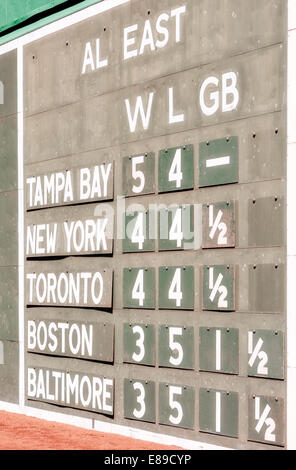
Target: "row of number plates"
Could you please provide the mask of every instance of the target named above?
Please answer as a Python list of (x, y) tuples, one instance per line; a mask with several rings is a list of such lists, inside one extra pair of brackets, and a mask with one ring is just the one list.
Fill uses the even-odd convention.
[[(195, 430), (196, 397), (195, 388), (191, 386), (175, 385), (162, 382), (158, 384), (158, 416), (156, 416), (156, 392), (157, 386), (155, 382), (146, 380), (124, 379), (124, 416), (129, 419), (154, 423), (158, 420), (159, 424)], [(239, 405), (240, 397), (238, 392), (200, 388), (198, 399), (199, 431), (234, 438), (239, 438)], [(284, 445), (283, 426), (283, 418), (284, 406), (283, 399), (253, 395), (248, 397), (248, 437), (249, 441), (268, 443), (272, 445)]]
[[(172, 266), (166, 267), (159, 267), (158, 274), (158, 303), (160, 309), (185, 310), (194, 310), (195, 294), (194, 266), (190, 266), (176, 267)], [(227, 265), (216, 265), (202, 267), (203, 287), (203, 310), (214, 311), (236, 311), (235, 298), (235, 266)], [(124, 268), (123, 273), (123, 307), (134, 309), (155, 309), (156, 305), (155, 294), (155, 268)]]
[[(199, 327), (199, 370), (234, 375), (239, 373), (239, 330), (235, 328)], [(248, 375), (254, 377), (263, 377), (280, 380), (284, 379), (283, 350), (283, 332), (270, 330), (254, 330), (248, 332)], [(162, 367), (195, 370), (195, 335), (193, 326), (182, 326), (160, 325), (158, 329), (158, 365)], [(148, 324), (133, 324), (125, 323), (123, 327), (124, 357), (123, 362), (151, 366), (156, 366), (156, 353), (155, 326)]]
[[(199, 187), (207, 187), (238, 182), (238, 137), (231, 137), (224, 139), (219, 139), (214, 141), (201, 143), (199, 149)], [(174, 148), (163, 150), (159, 152), (158, 170), (158, 193), (194, 189), (194, 149), (193, 145), (187, 145), (180, 148)], [(142, 155), (126, 157), (123, 160), (123, 195), (128, 197), (155, 193), (155, 156), (153, 152)]]
[[(158, 238), (158, 250), (162, 251), (199, 249), (201, 244), (203, 249), (210, 248), (224, 248), (235, 247), (236, 215), (235, 217), (236, 206), (235, 201), (223, 202), (203, 205), (202, 212), (199, 205), (186, 205), (170, 207), (158, 210), (158, 229), (156, 238), (156, 226), (155, 213), (153, 210), (141, 211), (125, 214), (125, 235), (123, 241), (123, 253), (142, 252), (150, 252), (155, 251), (155, 239)], [(202, 237), (200, 228), (202, 225)]]

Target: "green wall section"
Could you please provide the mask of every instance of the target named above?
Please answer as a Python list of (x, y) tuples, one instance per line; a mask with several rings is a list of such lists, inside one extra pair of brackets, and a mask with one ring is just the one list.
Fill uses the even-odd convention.
[(39, 13), (47, 10), (63, 3), (67, 3), (67, 0), (1, 0), (0, 7), (0, 31), (4, 31), (4, 30), (16, 25), (29, 18)]
[[(3, 33), (10, 28), (19, 25), (19, 27), (14, 31), (0, 37), (0, 45), (8, 42), (43, 26), (89, 6), (98, 3), (104, 0), (82, 0), (77, 4), (73, 6), (71, 0), (0, 0), (0, 33)], [(64, 6), (63, 10), (45, 17), (42, 19), (31, 23), (22, 28), (21, 23), (39, 13), (45, 12), (59, 5)]]

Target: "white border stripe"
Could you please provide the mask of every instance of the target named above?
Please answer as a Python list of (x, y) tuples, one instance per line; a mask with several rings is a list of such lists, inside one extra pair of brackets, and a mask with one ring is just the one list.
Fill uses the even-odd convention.
[(19, 404), (22, 409), (24, 406), (24, 396), (25, 398), (24, 381), (24, 194), (23, 181), (24, 173), (23, 138), (24, 134), (23, 121), (23, 46), (19, 46), (17, 50), (17, 114), (18, 136), (18, 266), (18, 306), (19, 312), (18, 316), (19, 320)]
[(296, 187), (295, 183), (296, 165), (296, 121), (295, 117), (296, 103), (296, 66), (295, 62), (296, 40), (296, 0), (289, 0), (288, 5), (288, 60), (287, 83), (287, 134), (288, 138), (287, 145), (287, 404), (286, 408), (287, 430), (287, 446), (288, 450), (296, 450), (296, 435), (295, 431), (296, 415), (296, 349), (295, 345), (296, 329), (295, 302), (296, 257)]
[(111, 9), (122, 5), (130, 2), (130, 0), (104, 0), (99, 3), (85, 8), (68, 16), (56, 21), (18, 38), (0, 46), (0, 55), (15, 49), (20, 45), (25, 45), (42, 38), (46, 36), (64, 29), (68, 27), (76, 24), (89, 18), (102, 13)]
[(93, 426), (93, 420), (79, 417), (40, 409), (31, 407), (26, 407), (23, 411), (16, 405), (0, 401), (0, 410), (12, 413), (23, 414), (27, 416), (56, 422), (95, 431), (119, 435), (143, 441), (151, 442), (162, 445), (179, 447), (188, 450), (233, 450), (231, 449), (202, 442), (189, 440), (168, 435), (155, 433), (141, 429), (109, 423), (101, 421), (95, 421)]

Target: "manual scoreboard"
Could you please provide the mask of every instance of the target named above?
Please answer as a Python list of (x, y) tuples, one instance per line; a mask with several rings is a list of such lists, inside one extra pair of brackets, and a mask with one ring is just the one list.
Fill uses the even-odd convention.
[(120, 425), (220, 447), (243, 449), (281, 448), (286, 446), (286, 236), (285, 84), (286, 52), (285, 31), (286, 4), (281, 0), (226, 0), (187, 0), (130, 0), (90, 17), (24, 45), (24, 182), (25, 390), (26, 406), (93, 419), (97, 422)]

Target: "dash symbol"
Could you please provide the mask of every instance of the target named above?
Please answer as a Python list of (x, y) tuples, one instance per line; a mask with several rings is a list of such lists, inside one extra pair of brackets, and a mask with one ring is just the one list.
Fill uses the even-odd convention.
[(213, 159), (210, 159), (206, 160), (206, 166), (207, 168), (211, 168), (221, 166), (230, 165), (230, 156), (226, 156), (224, 157), (217, 158)]

